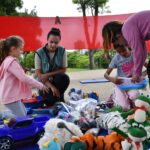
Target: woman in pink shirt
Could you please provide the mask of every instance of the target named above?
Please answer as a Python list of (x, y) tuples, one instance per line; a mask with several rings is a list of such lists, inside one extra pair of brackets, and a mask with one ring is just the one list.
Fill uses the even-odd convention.
[(46, 92), (48, 92), (48, 88), (41, 83), (37, 81), (26, 76), (25, 72), (24, 71), (20, 65), (17, 60), (17, 58), (19, 58), (24, 45), (23, 39), (21, 37), (17, 36), (10, 36), (10, 37), (0, 40), (0, 88), (1, 86), (0, 93), (0, 103), (3, 104), (11, 110), (14, 115), (19, 116), (24, 116), (26, 115), (26, 111), (24, 106), (20, 99), (22, 99), (31, 97), (31, 88), (34, 87), (35, 87)]
[[(142, 68), (145, 62), (147, 55), (147, 51), (145, 41), (149, 40), (150, 38), (150, 11), (148, 10), (149, 11), (144, 11), (131, 15), (123, 24), (117, 21), (107, 22), (109, 23), (105, 24), (102, 30), (103, 42), (104, 49), (107, 50), (110, 48), (112, 43), (116, 43), (116, 42), (121, 45), (127, 46), (132, 49), (134, 65), (133, 68), (132, 81), (134, 82), (138, 82), (142, 73)], [(150, 69), (150, 65), (148, 65), (148, 70)]]

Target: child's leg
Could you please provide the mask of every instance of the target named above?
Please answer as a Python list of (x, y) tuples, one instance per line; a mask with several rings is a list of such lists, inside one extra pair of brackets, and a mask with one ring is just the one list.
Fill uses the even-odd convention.
[(0, 104), (0, 119), (4, 119), (15, 118), (16, 117), (12, 112), (12, 111), (3, 105)]
[(10, 109), (15, 116), (20, 117), (28, 115), (27, 114), (27, 113), (26, 109), (24, 105), (21, 101), (20, 99), (19, 101), (8, 104), (5, 104), (6, 107)]
[(138, 96), (139, 94), (140, 96), (140, 92), (137, 90), (129, 90), (127, 93), (130, 100), (132, 100), (132, 102), (134, 102)]
[(113, 97), (113, 101), (118, 105), (122, 106), (123, 108), (123, 109), (127, 110), (130, 109), (130, 103), (129, 102), (127, 93), (125, 91), (121, 91), (116, 85), (115, 87)]

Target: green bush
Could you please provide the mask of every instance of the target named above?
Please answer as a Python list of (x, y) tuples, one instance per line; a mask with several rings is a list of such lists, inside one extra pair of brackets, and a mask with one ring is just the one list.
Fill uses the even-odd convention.
[(29, 52), (27, 54), (26, 52), (23, 56), (23, 57), (20, 58), (20, 62), (21, 64), (24, 68), (28, 68), (29, 69), (34, 68), (34, 62), (35, 52)]
[(96, 68), (107, 68), (109, 64), (109, 60), (107, 60), (104, 56), (104, 51), (102, 50), (98, 50), (100, 51), (96, 51), (94, 55), (94, 57)]
[[(79, 68), (84, 69), (89, 68), (89, 59), (88, 52), (84, 54), (81, 54), (80, 51), (76, 51), (72, 52), (67, 52), (68, 62), (68, 68)], [(109, 63), (109, 61), (105, 58), (104, 57), (104, 52), (103, 50), (99, 50), (94, 53), (94, 59), (96, 68), (107, 68)], [(29, 69), (34, 68), (34, 60), (35, 52), (28, 52), (30, 53), (25, 53), (23, 57), (20, 60), (21, 63), (24, 68), (28, 68)]]
[(76, 52), (68, 52), (68, 67), (71, 68), (88, 68), (89, 66), (89, 61), (88, 56), (84, 54), (80, 54), (80, 52), (78, 51), (74, 51)]

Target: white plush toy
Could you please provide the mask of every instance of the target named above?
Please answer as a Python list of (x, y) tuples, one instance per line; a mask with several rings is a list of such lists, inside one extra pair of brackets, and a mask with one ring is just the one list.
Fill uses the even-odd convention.
[(140, 95), (140, 97), (139, 95), (135, 101), (135, 105), (134, 109), (131, 109), (130, 111), (123, 113), (122, 112), (122, 117), (125, 118), (126, 118), (130, 115), (133, 115), (134, 120), (139, 123), (144, 123), (149, 116), (150, 118), (150, 111), (149, 113), (150, 105), (150, 98), (146, 96), (142, 95)]
[(98, 118), (96, 118), (97, 127), (104, 129), (112, 130), (114, 128), (118, 128), (123, 131), (126, 132), (130, 126), (126, 121), (126, 120), (123, 119), (120, 113), (121, 112), (115, 111), (117, 112), (102, 113), (100, 114)]
[(82, 90), (81, 89), (77, 89), (74, 88), (70, 89), (69, 93), (68, 93), (70, 97), (70, 100), (77, 101), (83, 99), (84, 94)]
[(70, 140), (73, 135), (78, 136), (79, 136), (79, 137), (83, 135), (79, 127), (76, 125), (72, 123), (67, 122), (61, 119), (51, 119), (46, 123), (45, 127), (45, 131), (44, 135), (38, 142), (39, 148), (42, 149), (43, 145), (47, 142), (51, 141), (55, 138), (59, 139), (58, 140), (59, 145), (60, 143), (62, 150), (63, 148), (65, 143), (69, 141), (70, 141)]
[(144, 96), (142, 96), (142, 95), (138, 97), (135, 102), (135, 110), (136, 108), (134, 116), (134, 120), (140, 123), (145, 122), (147, 117), (150, 106), (150, 99), (148, 97)]

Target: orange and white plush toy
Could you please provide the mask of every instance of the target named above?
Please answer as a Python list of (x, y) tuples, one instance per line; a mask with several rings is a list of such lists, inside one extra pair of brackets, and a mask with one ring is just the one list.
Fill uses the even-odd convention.
[[(79, 141), (85, 144), (86, 146), (86, 150), (122, 150), (121, 142), (125, 139), (125, 138), (115, 132), (112, 132), (112, 133), (106, 136), (98, 136), (96, 137), (90, 133), (87, 133), (80, 137), (72, 137), (71, 143), (72, 141), (72, 143), (79, 142)], [(73, 148), (72, 150), (74, 150)]]

